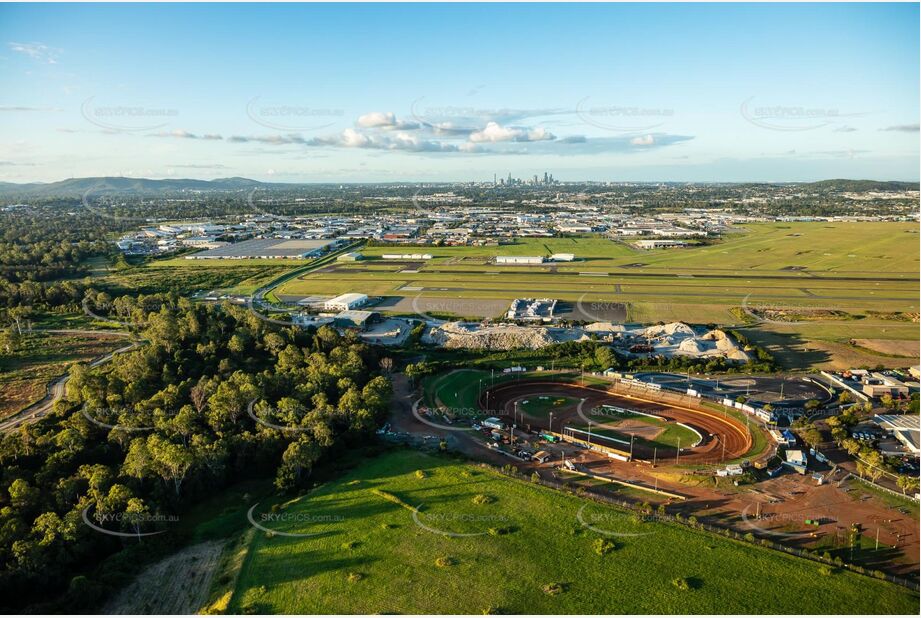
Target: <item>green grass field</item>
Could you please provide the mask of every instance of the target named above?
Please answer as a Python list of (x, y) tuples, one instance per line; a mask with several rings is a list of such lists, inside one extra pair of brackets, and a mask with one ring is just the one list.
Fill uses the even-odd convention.
[[(257, 532), (251, 542), (228, 610), (233, 613), (480, 613), (485, 611), (536, 614), (615, 613), (915, 613), (918, 594), (897, 586), (843, 571), (821, 576), (818, 564), (780, 553), (663, 523), (639, 523), (629, 514), (464, 464), (412, 451), (396, 451), (368, 462), (271, 514), (270, 503), (260, 504), (254, 518), (267, 528), (289, 534), (315, 534), (307, 538)], [(596, 543), (614, 541), (604, 556), (595, 551)], [(607, 537), (604, 532), (646, 533), (635, 537)], [(680, 577), (690, 585), (685, 591), (672, 583)], [(397, 502), (420, 507), (418, 517)]]
[(543, 418), (547, 418), (551, 412), (561, 407), (573, 406), (578, 404), (578, 400), (573, 398), (562, 397), (537, 396), (519, 404), (519, 409), (534, 417)]
[[(525, 380), (529, 379), (574, 381), (580, 379), (577, 373), (539, 373), (535, 372), (519, 373), (504, 373), (497, 371), (474, 369), (459, 369), (424, 378), (422, 383), (426, 404), (432, 406), (439, 402), (450, 409), (469, 411), (477, 409), (477, 399), (481, 389), (485, 389), (492, 385), (515, 380)], [(585, 384), (605, 384), (605, 381), (586, 375)], [(535, 398), (535, 410), (539, 405)]]
[(439, 402), (450, 409), (470, 411), (478, 409), (477, 402), (481, 384), (488, 385), (491, 378), (491, 372), (483, 370), (463, 369), (426, 378), (423, 383), (423, 389), (426, 395), (428, 405), (435, 405)]
[[(351, 288), (377, 295), (395, 294), (404, 286), (430, 288), (462, 288), (460, 297), (507, 298), (512, 292), (532, 290), (536, 293), (551, 293), (561, 299), (576, 300), (583, 294), (613, 296), (642, 305), (671, 303), (735, 306), (751, 291), (751, 302), (781, 302), (796, 305), (847, 305), (852, 308), (899, 305), (916, 304), (918, 285), (918, 237), (915, 225), (897, 223), (794, 223), (751, 225), (713, 245), (682, 249), (636, 250), (623, 243), (599, 237), (536, 239), (519, 239), (513, 244), (483, 247), (434, 247), (425, 249), (434, 256), (415, 272), (401, 272), (404, 266), (374, 259), (393, 248), (367, 247), (361, 250), (369, 260), (340, 266), (335, 272), (317, 273), (287, 283), (279, 292), (285, 294), (337, 293)], [(573, 252), (579, 258), (577, 262), (537, 266), (499, 266), (489, 262), (496, 255), (546, 255), (552, 252)], [(905, 280), (880, 282), (880, 276)], [(500, 276), (506, 273), (517, 273), (512, 280)], [(427, 290), (429, 296), (449, 290)]]
[[(638, 436), (634, 437), (635, 444), (643, 443), (651, 447), (675, 448), (681, 445), (688, 447), (697, 443), (699, 439), (698, 435), (692, 431), (674, 423), (668, 423), (657, 419), (647, 418), (641, 418), (643, 423), (664, 428), (654, 439), (646, 439)], [(600, 427), (593, 424), (591, 428), (591, 434), (609, 437), (629, 443), (631, 438), (629, 432), (606, 427)], [(571, 426), (588, 432), (587, 424), (572, 424)], [(582, 438), (587, 438), (583, 433)]]
[[(919, 280), (918, 227), (910, 223), (770, 223), (746, 225), (712, 245), (680, 249), (642, 250), (601, 237), (525, 238), (508, 245), (484, 247), (433, 247), (424, 249), (434, 256), (418, 269), (403, 270), (405, 266), (376, 259), (393, 248), (369, 247), (361, 249), (368, 261), (337, 265), (335, 272), (316, 272), (288, 281), (275, 292), (288, 295), (333, 294), (354, 291), (381, 296), (428, 297), (444, 299), (491, 299), (507, 301), (522, 296), (547, 296), (567, 301), (626, 303), (628, 321), (647, 323), (678, 320), (694, 323), (740, 324), (740, 317), (731, 311), (741, 305), (832, 309), (846, 312), (852, 319), (785, 324), (764, 324), (752, 329), (755, 340), (771, 347), (788, 369), (831, 368), (867, 365), (901, 366), (916, 363), (917, 359), (896, 358), (847, 345), (852, 338), (886, 341), (918, 341), (917, 323), (886, 320), (869, 312), (918, 312)], [(499, 266), (489, 261), (497, 255), (547, 255), (552, 252), (572, 252), (580, 259), (576, 262), (537, 266)]]
[(304, 264), (300, 261), (290, 260), (187, 260), (183, 258), (161, 260), (154, 260), (123, 270), (110, 272), (97, 278), (93, 283), (124, 292), (150, 294), (160, 292), (175, 291), (183, 295), (214, 291), (221, 294), (248, 295), (277, 276)]

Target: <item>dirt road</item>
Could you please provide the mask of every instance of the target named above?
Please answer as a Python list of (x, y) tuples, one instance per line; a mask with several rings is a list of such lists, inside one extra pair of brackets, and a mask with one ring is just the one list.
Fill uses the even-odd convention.
[[(65, 393), (66, 384), (70, 377), (68, 372), (54, 379), (48, 386), (46, 394), (44, 398), (3, 421), (0, 425), (0, 432), (12, 432), (22, 425), (34, 422), (48, 414), (52, 409), (55, 403), (63, 397)], [(143, 341), (134, 341), (129, 344), (90, 361), (89, 367), (97, 367), (110, 361), (117, 355), (134, 349), (140, 346)], [(44, 332), (67, 334), (101, 334), (97, 331), (81, 330), (49, 330)], [(120, 337), (130, 337), (130, 333), (118, 332), (104, 332), (105, 335)]]

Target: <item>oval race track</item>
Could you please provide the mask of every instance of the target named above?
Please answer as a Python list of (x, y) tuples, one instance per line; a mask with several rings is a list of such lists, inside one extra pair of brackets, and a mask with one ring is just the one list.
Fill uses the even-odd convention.
[[(511, 422), (515, 402), (540, 396), (566, 397), (578, 400), (584, 399), (583, 409), (588, 410), (606, 404), (653, 414), (691, 426), (703, 436), (701, 443), (692, 448), (682, 448), (678, 461), (685, 463), (714, 463), (742, 458), (752, 446), (752, 438), (744, 423), (731, 416), (726, 416), (714, 411), (700, 411), (641, 399), (575, 384), (555, 382), (525, 381), (497, 385), (481, 393), (478, 404), (481, 410), (487, 411), (486, 401), (490, 402), (488, 408)], [(555, 409), (553, 413), (553, 430), (559, 432), (560, 427), (558, 419), (564, 423), (581, 422), (576, 405), (565, 405)], [(634, 446), (634, 457), (638, 459), (652, 459), (653, 449), (639, 441)], [(531, 426), (549, 430), (548, 419), (530, 416), (525, 413), (524, 418)], [(675, 448), (658, 447), (656, 452), (660, 458), (675, 457)]]

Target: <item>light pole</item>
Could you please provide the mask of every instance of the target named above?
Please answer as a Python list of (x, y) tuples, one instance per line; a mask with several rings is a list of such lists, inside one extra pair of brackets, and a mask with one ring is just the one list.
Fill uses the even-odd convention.
[(548, 433), (552, 433), (552, 427), (553, 413), (552, 410), (549, 414), (549, 424)]
[(631, 433), (630, 452), (630, 458), (632, 461), (633, 456), (634, 438), (635, 434)]
[(589, 421), (588, 424), (588, 442), (590, 448), (591, 446), (591, 421)]
[(678, 464), (678, 460), (680, 453), (680, 439), (679, 437), (677, 442), (676, 459), (676, 465)]
[(654, 467), (656, 466), (657, 448), (658, 447), (654, 447), (653, 468)]

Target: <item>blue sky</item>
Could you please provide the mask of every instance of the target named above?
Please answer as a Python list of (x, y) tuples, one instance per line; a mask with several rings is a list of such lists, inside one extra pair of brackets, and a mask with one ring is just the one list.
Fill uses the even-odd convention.
[(528, 177), (547, 170), (563, 180), (789, 181), (844, 177), (919, 180), (919, 6), (915, 4), (376, 5), (5, 5), (0, 5), (0, 181), (24, 182), (96, 175), (209, 178), (235, 176), (290, 182), (489, 180), (496, 174)]

